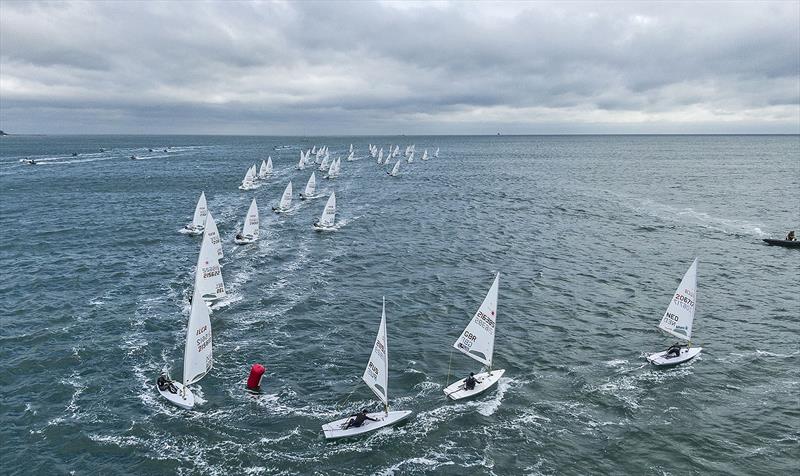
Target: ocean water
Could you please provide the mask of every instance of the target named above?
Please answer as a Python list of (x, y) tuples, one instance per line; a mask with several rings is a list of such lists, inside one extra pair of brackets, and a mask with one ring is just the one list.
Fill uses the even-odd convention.
[[(298, 137), (11, 136), (0, 138), (0, 236), (2, 316), (0, 355), (0, 471), (4, 474), (554, 474), (788, 474), (797, 471), (800, 458), (800, 250), (766, 247), (760, 239), (800, 228), (800, 138), (796, 136)], [(204, 190), (225, 244), (223, 275), (231, 297), (213, 315), (215, 369), (193, 388), (202, 401), (192, 412), (173, 407), (159, 396), (153, 384), (162, 368), (180, 379), (190, 290), (200, 240), (177, 232), (191, 217), (199, 193)], [(379, 408), (361, 377), (377, 331), (382, 295), (387, 301), (390, 406), (415, 412), (409, 423), (349, 441), (326, 442), (319, 426), (364, 407)], [(479, 305), (497, 272), (501, 272), (494, 367), (507, 369), (496, 388), (470, 401), (446, 401), (441, 388), (479, 366), (450, 347)], [(300, 148), (328, 144), (332, 156), (342, 156), (351, 142), (360, 161), (343, 161), (341, 178), (318, 181), (323, 194), (336, 189), (340, 226), (335, 233), (317, 234), (309, 226), (324, 208), (324, 198), (302, 203), (282, 217), (269, 212), (290, 179), (300, 192), (311, 172), (295, 170)], [(699, 257), (699, 290), (693, 342), (705, 351), (689, 364), (666, 370), (651, 368), (643, 357), (671, 343), (654, 329), (692, 258)], [(367, 144), (416, 144), (418, 156), (393, 179), (366, 154)], [(236, 247), (231, 243), (254, 196), (260, 206), (262, 239), (254, 246)], [(277, 173), (255, 191), (237, 190), (247, 166), (271, 155)], [(249, 368), (256, 361), (268, 366), (260, 396), (243, 391)], [(440, 157), (421, 163), (419, 151), (440, 147)], [(21, 165), (23, 157), (37, 158), (39, 166)]]

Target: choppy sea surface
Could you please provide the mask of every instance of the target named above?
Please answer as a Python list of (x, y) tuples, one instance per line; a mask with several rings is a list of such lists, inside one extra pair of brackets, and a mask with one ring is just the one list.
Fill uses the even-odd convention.
[[(0, 472), (7, 474), (578, 474), (791, 474), (800, 465), (800, 250), (769, 247), (760, 241), (800, 227), (800, 140), (799, 136), (263, 137), (144, 136), (8, 136), (0, 139), (0, 256), (2, 260), (0, 358)], [(200, 240), (177, 232), (191, 217), (199, 192), (204, 190), (224, 241), (223, 275), (230, 297), (212, 315), (215, 362), (213, 372), (193, 387), (202, 402), (189, 412), (170, 405), (158, 395), (153, 383), (163, 368), (180, 379), (190, 293)], [(319, 426), (365, 407), (380, 408), (361, 378), (377, 332), (382, 295), (387, 297), (390, 407), (415, 412), (409, 423), (353, 440), (326, 442)], [(507, 369), (497, 387), (472, 400), (454, 403), (443, 398), (442, 387), (479, 366), (451, 347), (479, 305), (497, 272), (501, 272), (494, 367)], [(705, 349), (692, 363), (665, 370), (652, 368), (643, 357), (672, 343), (655, 329), (678, 283), (694, 258), (699, 257), (698, 302), (692, 343)], [(344, 157), (351, 142), (359, 160), (343, 161), (340, 179), (319, 181), (321, 193), (337, 192), (339, 230), (321, 235), (310, 228), (326, 199), (295, 203), (293, 211), (280, 217), (270, 212), (290, 179), (300, 192), (312, 170), (296, 171), (300, 148), (328, 145), (332, 156)], [(367, 145), (416, 144), (416, 160), (393, 179), (367, 155)], [(237, 247), (232, 241), (254, 196), (261, 210), (261, 238), (255, 246)], [(237, 190), (248, 166), (271, 155), (276, 173), (253, 192)], [(268, 367), (260, 396), (243, 391), (249, 366), (258, 361)], [(440, 156), (422, 163), (420, 153), (438, 147)], [(20, 163), (26, 156), (39, 161), (35, 166)]]

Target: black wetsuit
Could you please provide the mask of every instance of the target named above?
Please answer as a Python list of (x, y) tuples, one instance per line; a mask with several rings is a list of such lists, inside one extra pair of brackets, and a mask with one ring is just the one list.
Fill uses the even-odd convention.
[(672, 345), (668, 350), (666, 356), (667, 358), (678, 357), (680, 354), (681, 346), (679, 345)]
[(345, 429), (352, 427), (359, 427), (367, 420), (374, 421), (378, 420), (368, 417), (366, 413), (358, 413), (350, 416), (355, 418), (348, 421), (347, 426), (346, 424)]
[(465, 381), (465, 389), (468, 390), (472, 390), (474, 389), (477, 382), (477, 381), (473, 376), (469, 376)]

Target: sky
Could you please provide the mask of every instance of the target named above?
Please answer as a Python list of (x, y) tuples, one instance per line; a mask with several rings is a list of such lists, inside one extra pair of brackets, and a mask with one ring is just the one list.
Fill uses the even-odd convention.
[(83, 134), (244, 134), (267, 135), (692, 133), (800, 133), (800, 1), (716, 2), (354, 2), (277, 1), (273, 2), (128, 1), (48, 2), (4, 0), (0, 1), (0, 129), (8, 133)]

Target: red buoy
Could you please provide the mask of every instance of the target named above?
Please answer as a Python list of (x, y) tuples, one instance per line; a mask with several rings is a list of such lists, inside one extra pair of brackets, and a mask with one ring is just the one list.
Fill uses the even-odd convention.
[(263, 376), (265, 372), (265, 367), (260, 364), (256, 363), (251, 368), (247, 383), (247, 388), (250, 390), (256, 391), (260, 390), (260, 384)]

